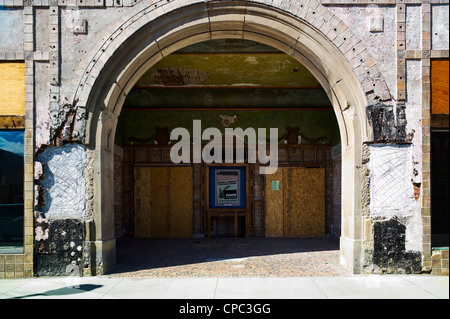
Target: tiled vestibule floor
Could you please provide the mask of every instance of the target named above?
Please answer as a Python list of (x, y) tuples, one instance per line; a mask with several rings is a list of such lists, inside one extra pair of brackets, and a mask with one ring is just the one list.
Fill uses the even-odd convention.
[(118, 240), (117, 245), (117, 266), (114, 272), (108, 275), (114, 277), (141, 277), (145, 278), (168, 277), (287, 277), (320, 276), (349, 276), (339, 264), (339, 239), (332, 237), (324, 237), (322, 238), (212, 238), (190, 239), (138, 239), (130, 238)]

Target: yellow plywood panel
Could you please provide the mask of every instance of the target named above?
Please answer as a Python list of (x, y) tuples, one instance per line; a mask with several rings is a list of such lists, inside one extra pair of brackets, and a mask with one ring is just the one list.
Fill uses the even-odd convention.
[(325, 169), (321, 168), (290, 168), (285, 171), (283, 192), (284, 196), (284, 235), (287, 237), (302, 237), (325, 236)]
[[(278, 168), (277, 173), (270, 175), (266, 175), (265, 198), (265, 224), (267, 237), (304, 237), (325, 236), (325, 169), (321, 168)], [(279, 190), (274, 190), (277, 180)]]
[(277, 172), (269, 175), (265, 175), (266, 180), (265, 191), (265, 206), (266, 210), (265, 221), (265, 233), (267, 237), (283, 237), (283, 192), (282, 188), (283, 182), (283, 168), (278, 168)]
[(169, 228), (170, 202), (169, 184), (170, 172), (170, 167), (152, 167), (152, 179), (151, 184), (153, 201), (152, 202), (152, 237), (160, 238), (169, 237)]
[(191, 167), (179, 167), (175, 168), (170, 168), (170, 181), (171, 181), (169, 189), (170, 206), (169, 237), (188, 238), (192, 237), (193, 229), (193, 205), (192, 201), (193, 195), (193, 183), (192, 176), (193, 172)]
[(25, 116), (25, 63), (0, 62), (0, 115), (16, 115)]
[(151, 196), (152, 200), (151, 209), (151, 222), (152, 228), (151, 233), (151, 237), (160, 238), (170, 237), (175, 238), (188, 238), (192, 237), (193, 221), (193, 196), (192, 167), (153, 167), (151, 175), (151, 188), (152, 192)]
[(134, 205), (135, 209), (135, 238), (148, 238), (152, 236), (151, 217), (151, 204), (152, 200), (151, 181), (151, 168), (143, 167), (136, 167), (134, 173), (135, 171), (135, 181), (134, 185), (135, 193), (135, 201)]
[(435, 114), (449, 114), (449, 60), (431, 60), (431, 91), (432, 113)]

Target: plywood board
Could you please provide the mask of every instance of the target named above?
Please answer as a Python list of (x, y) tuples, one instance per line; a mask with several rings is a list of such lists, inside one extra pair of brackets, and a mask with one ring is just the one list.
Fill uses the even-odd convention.
[(449, 114), (449, 60), (431, 60), (431, 91), (432, 113), (435, 114)]
[(302, 237), (325, 236), (325, 169), (321, 168), (289, 168), (284, 171), (284, 186), (283, 190), (284, 202), (284, 236), (289, 237)]
[(0, 62), (0, 115), (25, 115), (25, 63), (7, 62)]
[(169, 236), (169, 230), (170, 212), (171, 208), (169, 187), (170, 183), (170, 167), (152, 167), (152, 177), (151, 184), (153, 201), (152, 202), (152, 237), (161, 238)]
[[(266, 180), (265, 193), (265, 224), (267, 237), (302, 237), (325, 236), (325, 168), (279, 168), (275, 174), (265, 176)], [(279, 181), (279, 190), (273, 190), (273, 181)]]
[(135, 201), (134, 208), (135, 206), (135, 238), (148, 238), (152, 236), (151, 217), (151, 205), (152, 201), (151, 180), (151, 168), (147, 167), (136, 167), (134, 172), (135, 174), (135, 181), (134, 185)]
[[(265, 231), (266, 237), (283, 237), (283, 193), (283, 168), (278, 168), (277, 172), (269, 175), (265, 175), (266, 180), (265, 187)], [(276, 183), (278, 180), (278, 190), (272, 190), (272, 182)]]
[(192, 203), (193, 195), (193, 172), (191, 167), (176, 167), (170, 168), (170, 173), (169, 198), (170, 202), (169, 229), (169, 237), (188, 238), (192, 237), (193, 227), (193, 201)]
[(138, 238), (164, 238), (168, 237), (181, 238), (188, 238), (192, 237), (193, 227), (193, 215), (192, 198), (193, 194), (192, 171), (192, 167), (135, 167), (135, 180), (134, 184), (135, 200), (135, 236)]

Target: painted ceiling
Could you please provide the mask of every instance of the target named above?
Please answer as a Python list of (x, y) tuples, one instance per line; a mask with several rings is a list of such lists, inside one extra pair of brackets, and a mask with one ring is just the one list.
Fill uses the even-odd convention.
[(168, 56), (155, 65), (137, 82), (136, 87), (141, 88), (159, 86), (186, 86), (219, 87), (258, 87), (275, 88), (279, 87), (306, 88), (316, 88), (320, 85), (313, 75), (299, 62), (286, 54), (280, 53), (176, 53)]
[(317, 80), (302, 64), (288, 55), (270, 47), (256, 42), (243, 40), (228, 39), (207, 41), (184, 48), (164, 58), (147, 71), (138, 81), (128, 96), (125, 105), (125, 109), (142, 109), (191, 108), (195, 109), (218, 108), (330, 108), (330, 103), (325, 93)]

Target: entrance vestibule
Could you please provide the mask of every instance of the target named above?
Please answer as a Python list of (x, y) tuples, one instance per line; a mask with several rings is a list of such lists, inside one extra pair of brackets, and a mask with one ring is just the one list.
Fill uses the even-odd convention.
[[(339, 158), (340, 137), (335, 117), (329, 101), (317, 80), (297, 61), (277, 50), (253, 41), (233, 40), (216, 40), (205, 42), (177, 51), (153, 67), (139, 80), (127, 99), (118, 123), (115, 147), (123, 149), (123, 158), (115, 165), (123, 171), (115, 170), (122, 182), (121, 206), (116, 206), (116, 217), (125, 233), (139, 238), (239, 237), (267, 236), (271, 237), (320, 236), (331, 233), (333, 217), (333, 156)], [(196, 123), (201, 123), (203, 129), (216, 126), (223, 132), (219, 154), (206, 154), (219, 161), (210, 164), (194, 160), (196, 150), (194, 145)], [(271, 127), (278, 131), (276, 152), (268, 145), (269, 135), (266, 147), (255, 146), (250, 132), (260, 132), (262, 127), (269, 133)], [(277, 165), (276, 174), (262, 174), (261, 167), (268, 167), (275, 155)], [(192, 132), (189, 145), (181, 144), (187, 137), (171, 140), (176, 135), (170, 132)], [(174, 146), (177, 154), (182, 160), (174, 163), (172, 158)], [(204, 156), (205, 147), (209, 141), (205, 140), (198, 151)], [(207, 65), (208, 60), (212, 63), (226, 63), (221, 67)], [(227, 79), (222, 79), (223, 72), (235, 74)], [(191, 77), (201, 73), (202, 77), (196, 80)], [(219, 151), (214, 147), (207, 150), (212, 153)], [(185, 85), (190, 81), (199, 81), (194, 85)], [(339, 203), (339, 196), (335, 196), (335, 205)], [(279, 85), (275, 86), (274, 78), (278, 79)], [(226, 132), (233, 132), (230, 140)], [(287, 229), (280, 233), (274, 229)]]

